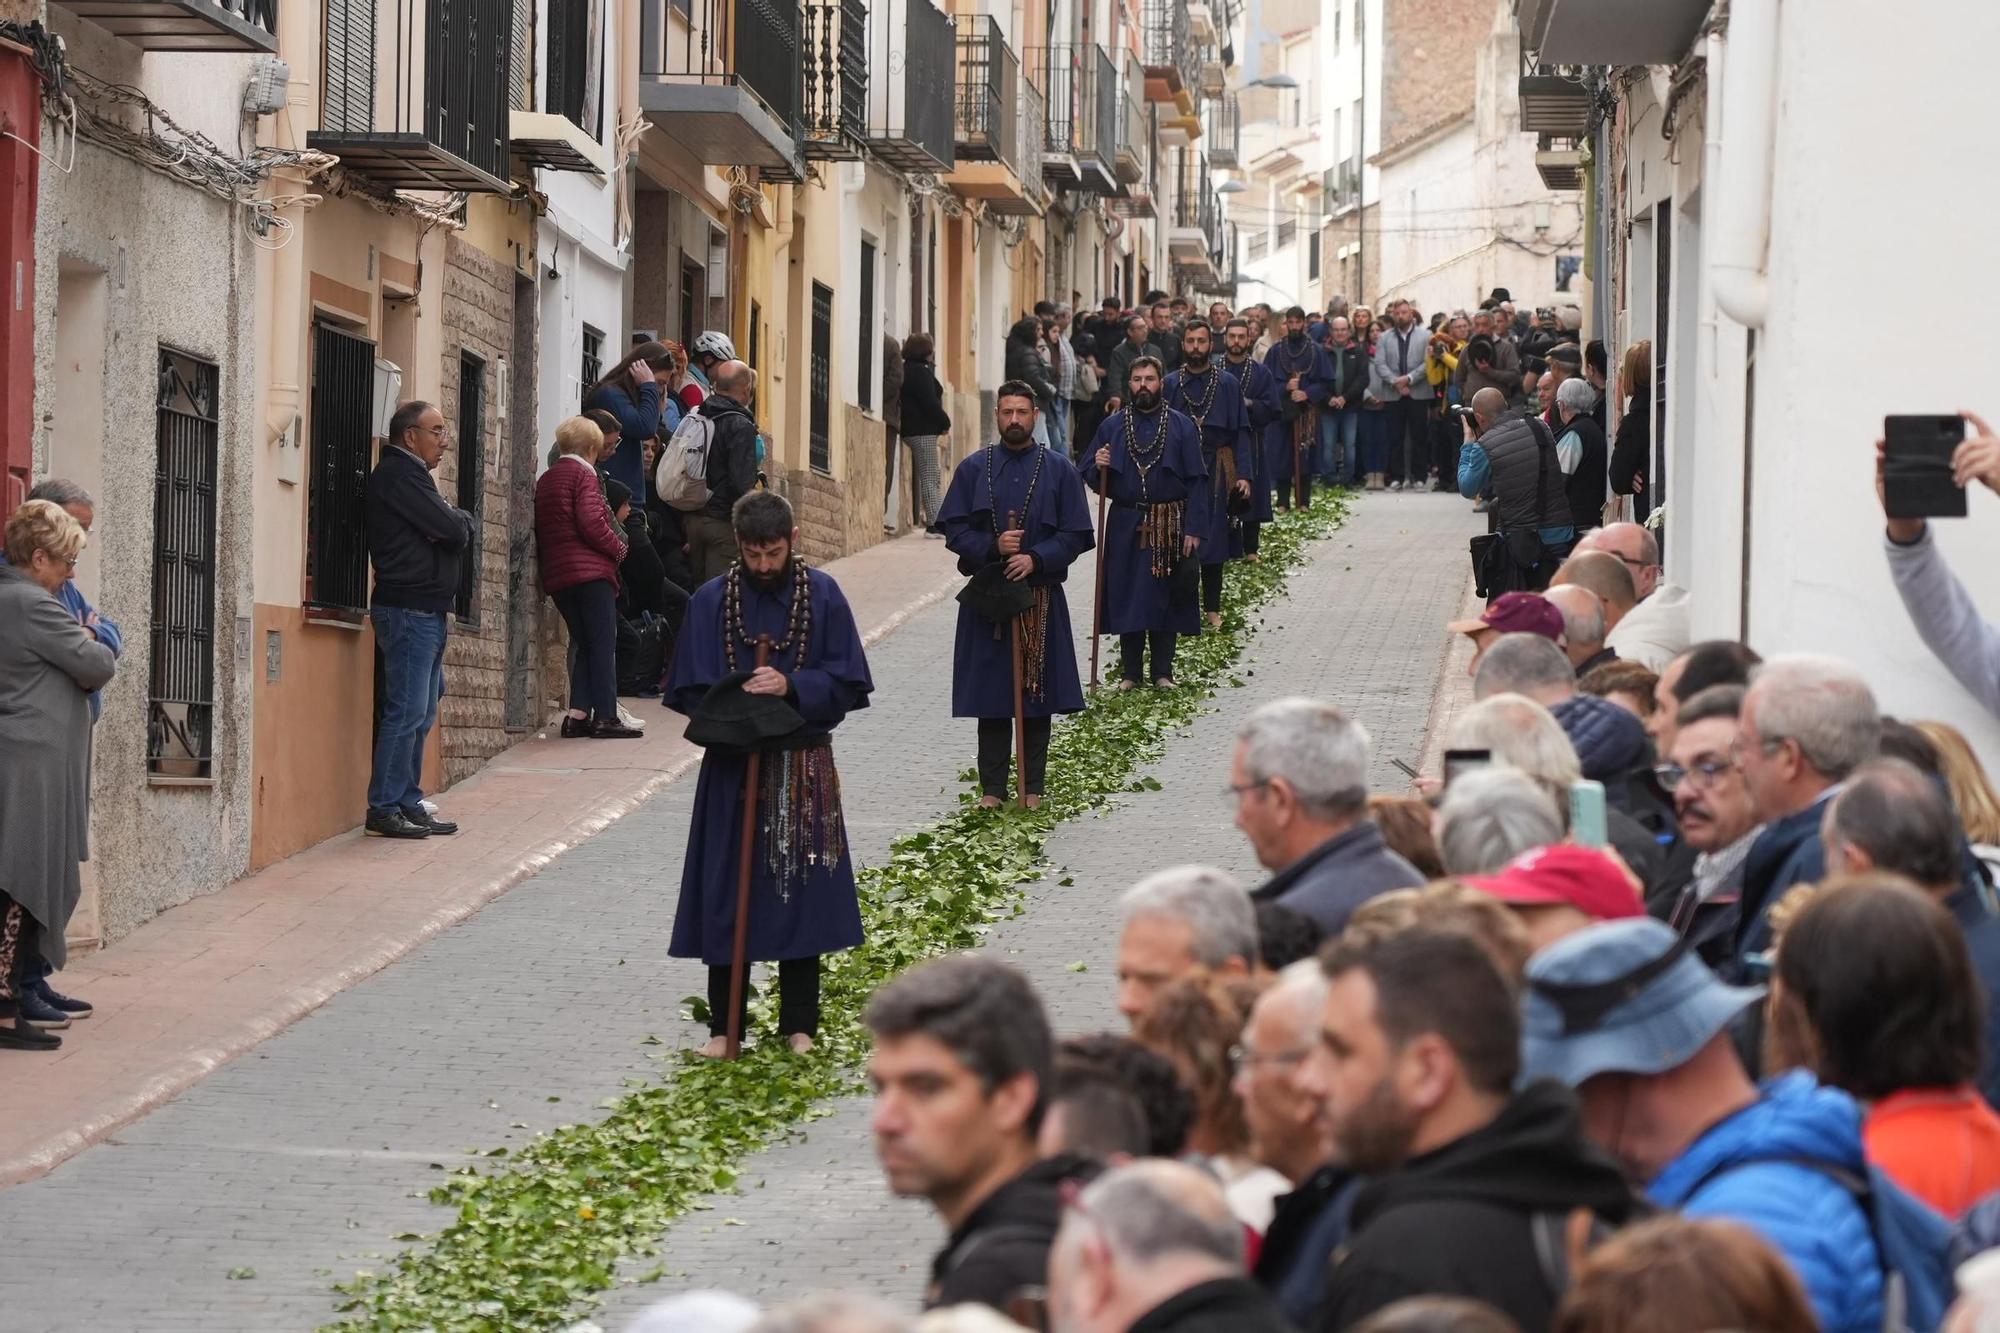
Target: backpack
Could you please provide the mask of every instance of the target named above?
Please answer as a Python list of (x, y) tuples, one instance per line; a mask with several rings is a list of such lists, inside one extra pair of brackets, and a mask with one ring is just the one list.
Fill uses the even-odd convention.
[(656, 469), (655, 486), (660, 499), (673, 508), (685, 512), (694, 512), (703, 508), (711, 497), (705, 474), (715, 429), (713, 418), (697, 410), (688, 414), (675, 429)]
[(660, 690), (671, 640), (665, 621), (649, 613), (642, 613), (638, 620), (620, 620), (615, 650), (617, 693), (622, 696), (652, 695)]
[(1883, 1333), (1932, 1333), (1941, 1328), (1955, 1294), (1951, 1225), (1937, 1212), (1912, 1195), (1871, 1162), (1859, 1173), (1838, 1165), (1805, 1157), (1779, 1156), (1728, 1163), (1697, 1184), (1695, 1189), (1732, 1170), (1766, 1162), (1783, 1162), (1807, 1168), (1845, 1189), (1862, 1209), (1875, 1242), (1883, 1280)]

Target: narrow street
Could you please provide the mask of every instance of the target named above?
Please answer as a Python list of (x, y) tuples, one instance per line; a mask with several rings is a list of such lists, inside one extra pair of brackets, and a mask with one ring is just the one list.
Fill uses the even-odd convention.
[[(333, 1316), (331, 1286), (409, 1233), (436, 1230), (447, 1218), (423, 1194), (470, 1152), (523, 1143), (537, 1130), (591, 1116), (593, 1106), (703, 1034), (677, 1016), (682, 998), (702, 989), (700, 968), (664, 957), (693, 785), (683, 777), (491, 903), (158, 1109), (43, 1176), (0, 1192), (13, 1264), (34, 1280), (6, 1283), (9, 1327), (38, 1330), (310, 1328)], [(991, 943), (1028, 969), (1067, 1034), (1113, 1025), (1111, 900), (1142, 873), (1165, 864), (1199, 859), (1254, 877), (1257, 871), (1220, 798), (1235, 726), (1251, 706), (1288, 693), (1318, 694), (1353, 710), (1373, 732), (1376, 788), (1400, 786), (1392, 757), (1416, 762), (1423, 750), (1449, 642), (1442, 628), (1464, 597), (1465, 540), (1478, 522), (1454, 496), (1411, 494), (1367, 497), (1266, 611), (1234, 688), (1171, 744), (1154, 772), (1163, 789), (1125, 797), (1110, 815), (1058, 827), (1048, 850), (1074, 885), (1035, 884), (1027, 913), (994, 929)], [(856, 1099), (746, 1165), (741, 1192), (673, 1226), (660, 1252), (669, 1274), (658, 1285), (617, 1290), (606, 1298), (606, 1326), (665, 1291), (693, 1282), (771, 1298), (838, 1284), (913, 1300), (939, 1232), (922, 1208), (886, 1197), (872, 1157), (866, 1099)], [(971, 761), (971, 726), (947, 718), (954, 605), (947, 600), (920, 611), (871, 649), (875, 701), (836, 737), (856, 861), (880, 860), (892, 840), (952, 806), (956, 774)], [(544, 775), (549, 805), (565, 801), (562, 773)], [(1090, 569), (1074, 570), (1070, 587), (1086, 608)], [(118, 1256), (107, 1265), (70, 1262), (84, 1252)], [(655, 729), (675, 725), (648, 704)]]

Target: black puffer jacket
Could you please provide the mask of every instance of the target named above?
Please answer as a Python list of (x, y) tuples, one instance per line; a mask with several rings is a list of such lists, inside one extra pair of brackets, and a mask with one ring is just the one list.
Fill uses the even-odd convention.
[(754, 419), (742, 405), (718, 393), (711, 393), (697, 410), (714, 422), (706, 474), (711, 496), (701, 511), (706, 516), (729, 521), (735, 502), (755, 488), (757, 473), (756, 442), (758, 432)]
[(1504, 532), (1567, 527), (1572, 521), (1553, 440), (1539, 423), (1526, 416), (1510, 414), (1499, 419), (1477, 439), (1489, 457), (1498, 531)]

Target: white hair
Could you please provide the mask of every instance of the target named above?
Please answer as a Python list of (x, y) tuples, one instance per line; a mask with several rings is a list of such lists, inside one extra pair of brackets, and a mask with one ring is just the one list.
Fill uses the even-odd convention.
[(1518, 769), (1537, 782), (1564, 813), (1570, 786), (1581, 777), (1581, 765), (1573, 746), (1559, 722), (1540, 703), (1516, 694), (1498, 694), (1475, 704), (1456, 717), (1447, 732), (1446, 745), (1449, 749), (1488, 749), (1495, 762)]
[[(1474, 696), (1481, 700), (1505, 694), (1534, 697), (1544, 693), (1557, 694), (1573, 693), (1575, 686), (1574, 668), (1562, 649), (1541, 634), (1511, 633), (1502, 636), (1491, 645), (1481, 660), (1474, 678)], [(1598, 642), (1603, 638), (1601, 613), (1598, 622)]]
[(1560, 841), (1564, 833), (1559, 806), (1539, 784), (1520, 771), (1502, 766), (1462, 774), (1451, 783), (1439, 808), (1438, 837), (1441, 859), (1448, 876), (1493, 874), (1524, 853)]
[(1262, 783), (1280, 777), (1292, 788), (1308, 817), (1327, 821), (1351, 817), (1366, 806), (1370, 738), (1364, 726), (1330, 703), (1297, 696), (1279, 699), (1254, 710), (1237, 735), (1244, 748), (1244, 766), (1251, 780)]
[(1244, 886), (1226, 871), (1199, 865), (1180, 865), (1152, 873), (1128, 890), (1118, 902), (1125, 923), (1144, 917), (1164, 917), (1186, 923), (1193, 933), (1192, 952), (1204, 967), (1220, 967), (1233, 958), (1251, 962), (1258, 958), (1258, 939), (1254, 907)]
[[(1576, 415), (1586, 414), (1595, 405), (1596, 392), (1586, 379), (1578, 376), (1563, 381), (1556, 391), (1556, 403), (1559, 408), (1566, 408)], [(1571, 385), (1577, 386), (1572, 390)]]
[(1317, 957), (1306, 957), (1289, 964), (1277, 974), (1276, 979), (1256, 1000), (1252, 1008), (1276, 1007), (1286, 1013), (1297, 1037), (1307, 1042), (1315, 1039), (1329, 983)]
[(913, 1326), (911, 1317), (872, 1297), (842, 1292), (829, 1292), (814, 1295), (772, 1310), (750, 1329), (748, 1333), (911, 1333)]
[(1822, 776), (1838, 782), (1874, 755), (1879, 743), (1881, 721), (1875, 698), (1865, 678), (1854, 667), (1836, 658), (1794, 653), (1772, 657), (1754, 670), (1744, 708), (1754, 711), (1754, 730), (1762, 741), (1795, 740), (1808, 763)]
[(1242, 1267), (1245, 1229), (1232, 1212), (1218, 1180), (1209, 1172), (1182, 1162), (1159, 1159), (1144, 1159), (1106, 1171), (1083, 1190), (1076, 1213), (1093, 1226), (1119, 1260), (1142, 1267), (1163, 1259), (1196, 1256)]
[(625, 1325), (624, 1333), (742, 1333), (758, 1321), (760, 1312), (755, 1304), (736, 1294), (718, 1290), (699, 1290), (681, 1293), (649, 1305)]

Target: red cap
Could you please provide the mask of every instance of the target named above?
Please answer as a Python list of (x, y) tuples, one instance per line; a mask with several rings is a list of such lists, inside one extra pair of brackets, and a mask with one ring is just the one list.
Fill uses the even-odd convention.
[(1602, 850), (1565, 843), (1534, 849), (1519, 856), (1494, 876), (1468, 877), (1463, 881), (1511, 906), (1570, 905), (1595, 920), (1631, 918), (1645, 914), (1640, 895), (1628, 872)]
[(1495, 599), (1476, 620), (1455, 622), (1447, 626), (1448, 632), (1470, 634), (1489, 628), (1504, 633), (1523, 632), (1537, 634), (1559, 644), (1565, 630), (1560, 609), (1539, 594), (1524, 592), (1508, 592)]

